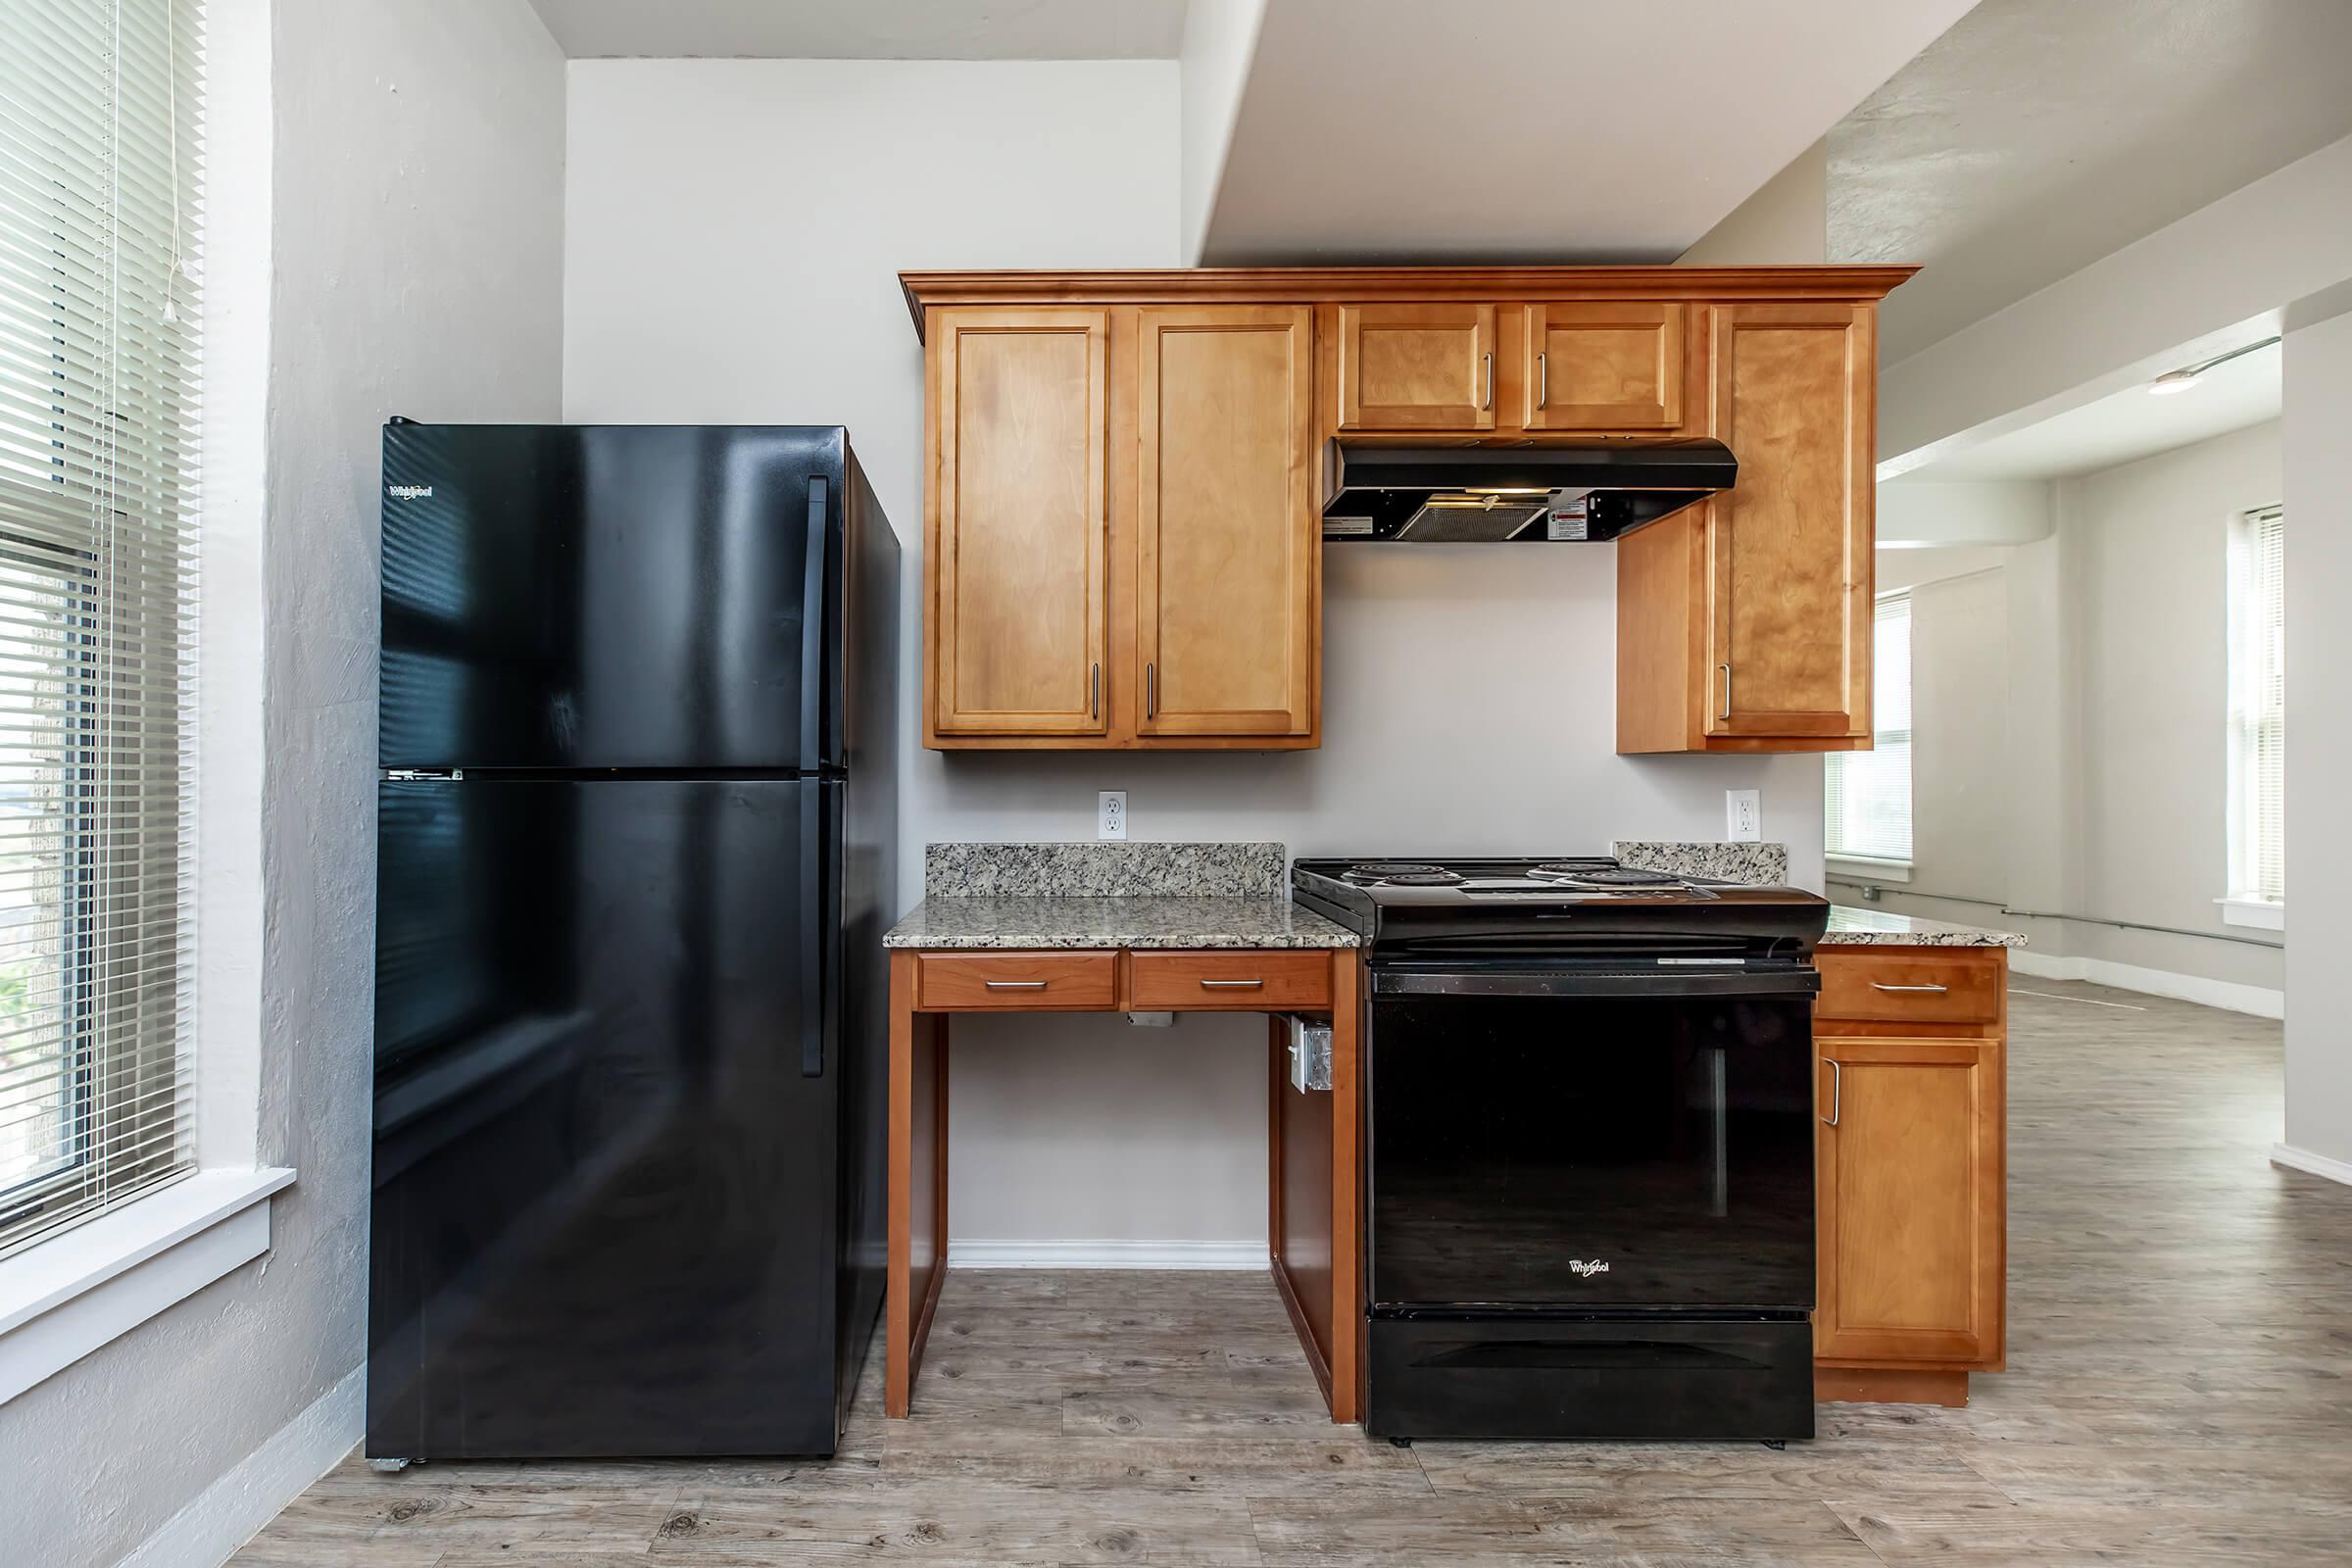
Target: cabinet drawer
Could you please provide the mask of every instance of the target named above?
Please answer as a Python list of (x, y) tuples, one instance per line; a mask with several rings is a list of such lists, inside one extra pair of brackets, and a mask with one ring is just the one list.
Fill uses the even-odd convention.
[(918, 1005), (927, 1010), (1044, 1009), (1109, 1010), (1116, 1004), (1116, 954), (1111, 952), (1056, 952), (1041, 953), (924, 954), (919, 962)]
[(1330, 953), (1318, 950), (1287, 952), (1274, 951), (1136, 952), (1131, 956), (1131, 1006), (1138, 1011), (1222, 1009), (1252, 1010), (1329, 1007), (1332, 998)]
[(2000, 1016), (2002, 964), (1996, 952), (1921, 949), (1915, 954), (1873, 953), (1839, 954), (1831, 948), (1816, 951), (1823, 986), (1815, 1012), (1821, 1018), (1898, 1022), (1991, 1023)]

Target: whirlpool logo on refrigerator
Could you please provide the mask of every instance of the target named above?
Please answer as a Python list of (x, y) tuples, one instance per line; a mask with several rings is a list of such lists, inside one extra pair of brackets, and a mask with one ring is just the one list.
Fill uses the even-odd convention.
[(435, 492), (432, 485), (393, 484), (387, 486), (387, 493), (392, 499), (409, 500), (430, 499)]
[(1573, 1274), (1580, 1278), (1590, 1278), (1596, 1275), (1608, 1273), (1610, 1269), (1610, 1261), (1598, 1259), (1591, 1260), (1571, 1259), (1568, 1264)]

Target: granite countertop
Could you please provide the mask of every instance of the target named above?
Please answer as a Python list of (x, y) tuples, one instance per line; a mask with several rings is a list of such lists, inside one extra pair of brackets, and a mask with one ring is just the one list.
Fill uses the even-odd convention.
[(925, 855), (925, 901), (883, 937), (885, 947), (913, 949), (1334, 949), (1359, 946), (1357, 934), (1289, 901), (1287, 850), (1279, 843), (1074, 842), (931, 844)]
[(1822, 945), (1862, 945), (2023, 948), (2028, 939), (2021, 934), (1924, 919), (1887, 911), (1833, 905)]
[(1359, 946), (1354, 932), (1281, 897), (1108, 896), (931, 896), (883, 937), (885, 947), (919, 949), (1334, 949)]

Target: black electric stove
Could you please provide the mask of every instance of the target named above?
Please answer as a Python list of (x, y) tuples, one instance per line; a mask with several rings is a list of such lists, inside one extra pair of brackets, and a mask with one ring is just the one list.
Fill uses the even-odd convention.
[(1295, 862), (1293, 897), (1366, 938), (1367, 1428), (1381, 1436), (1785, 1441), (1813, 1435), (1811, 1311), (1814, 1296), (1812, 957), (1829, 906), (1810, 893), (1643, 872), (1592, 858), (1400, 858)]

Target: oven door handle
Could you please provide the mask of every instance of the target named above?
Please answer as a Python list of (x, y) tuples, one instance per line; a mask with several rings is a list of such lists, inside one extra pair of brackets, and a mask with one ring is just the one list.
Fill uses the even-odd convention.
[(1820, 977), (1812, 967), (1763, 972), (1733, 969), (1660, 967), (1653, 971), (1534, 972), (1390, 970), (1373, 967), (1369, 986), (1375, 995), (1557, 998), (1601, 997), (1673, 999), (1709, 997), (1808, 998), (1820, 991)]

